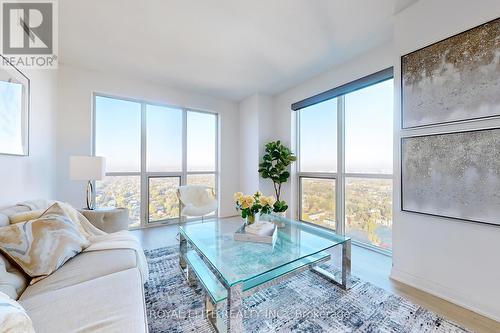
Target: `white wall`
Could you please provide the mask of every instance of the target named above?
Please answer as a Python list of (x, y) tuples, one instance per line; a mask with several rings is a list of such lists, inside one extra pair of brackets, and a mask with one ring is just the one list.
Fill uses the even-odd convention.
[[(259, 101), (258, 105), (259, 113), (259, 143), (258, 156), (259, 164), (261, 159), (265, 152), (265, 146), (268, 142), (280, 139), (276, 135), (275, 129), (277, 125), (273, 116), (273, 100), (271, 96), (263, 94), (259, 94)], [(273, 184), (270, 179), (264, 179), (259, 176), (259, 189), (266, 195), (275, 195)]]
[(239, 105), (239, 145), (240, 149), (239, 153), (240, 165), (240, 191), (246, 194), (252, 193), (259, 189), (259, 176), (257, 172), (259, 161), (259, 96), (255, 94), (241, 101)]
[[(500, 252), (500, 228), (455, 220), (400, 212), (400, 174), (395, 172), (394, 193), (393, 258), (392, 278), (398, 280), (500, 321), (500, 268), (498, 256)], [(467, 0), (421, 0), (396, 16), (394, 31), (395, 54), (393, 60), (395, 64), (395, 77), (400, 77), (400, 56), (500, 16), (500, 1), (496, 0), (471, 1)], [(394, 170), (400, 170), (399, 137), (410, 134), (425, 134), (464, 129), (473, 129), (500, 125), (500, 120), (493, 120), (434, 127), (422, 130), (400, 130), (400, 105), (399, 94), (395, 93), (395, 125)], [(400, 81), (395, 79), (397, 92), (400, 88)]]
[(266, 143), (275, 139), (274, 132), (275, 125), (273, 121), (272, 98), (267, 94), (257, 93), (246, 98), (239, 103), (240, 127), (240, 191), (250, 194), (258, 190), (262, 191), (266, 195), (274, 195), (272, 183), (269, 179), (261, 179), (258, 173), (258, 167), (260, 160), (264, 153)]
[(33, 70), (23, 71), (30, 80), (31, 90), (30, 135), (30, 156), (12, 156), (0, 155), (0, 206), (4, 206), (14, 204), (20, 201), (39, 198), (53, 198), (55, 194), (55, 187), (54, 183), (55, 171), (55, 121), (57, 102), (56, 98), (57, 88), (57, 70)]
[(91, 130), (92, 96), (93, 92), (138, 99), (198, 109), (214, 111), (219, 113), (220, 131), (220, 190), (220, 212), (221, 216), (234, 215), (234, 207), (232, 201), (232, 194), (239, 189), (238, 115), (236, 103), (167, 87), (101, 73), (85, 69), (61, 65), (59, 71), (59, 95), (57, 127), (57, 198), (69, 202), (77, 207), (84, 207), (85, 182), (70, 181), (69, 176), (69, 156), (74, 155), (91, 153), (91, 143), (92, 135)]
[[(295, 133), (296, 121), (295, 116), (295, 112), (291, 111), (291, 104), (325, 91), (381, 70), (392, 66), (393, 62), (393, 45), (389, 43), (368, 52), (359, 57), (355, 58), (295, 87), (275, 96), (273, 100), (273, 135), (275, 139), (280, 139), (286, 144), (291, 146), (293, 151), (297, 152)], [(296, 173), (296, 164), (292, 164), (292, 172), (291, 181), (283, 187), (284, 194), (283, 199), (289, 203), (290, 208), (287, 213), (292, 216), (298, 215)]]

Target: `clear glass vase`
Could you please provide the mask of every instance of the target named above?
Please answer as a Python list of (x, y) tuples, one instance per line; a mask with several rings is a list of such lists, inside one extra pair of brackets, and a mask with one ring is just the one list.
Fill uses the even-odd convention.
[(256, 215), (251, 215), (247, 216), (246, 221), (246, 225), (250, 225), (256, 223), (258, 223), (260, 218), (260, 214), (254, 214)]

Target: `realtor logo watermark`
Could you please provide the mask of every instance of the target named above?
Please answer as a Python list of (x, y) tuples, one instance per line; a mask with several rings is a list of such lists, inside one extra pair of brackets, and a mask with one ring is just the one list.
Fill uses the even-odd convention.
[(0, 27), (1, 31), (1, 41), (2, 53), (4, 57), (3, 62), (7, 61), (11, 64), (19, 68), (57, 68), (58, 59), (57, 54), (58, 39), (57, 14), (57, 2), (54, 0), (46, 0), (42, 1), (32, 0), (0, 0), (1, 15), (2, 23)]

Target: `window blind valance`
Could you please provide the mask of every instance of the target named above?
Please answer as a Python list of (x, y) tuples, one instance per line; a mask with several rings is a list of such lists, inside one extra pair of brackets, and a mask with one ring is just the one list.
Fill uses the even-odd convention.
[(389, 79), (393, 78), (393, 67), (385, 69), (361, 78), (313, 96), (292, 104), (291, 107), (293, 111), (296, 111), (334, 98), (369, 86)]

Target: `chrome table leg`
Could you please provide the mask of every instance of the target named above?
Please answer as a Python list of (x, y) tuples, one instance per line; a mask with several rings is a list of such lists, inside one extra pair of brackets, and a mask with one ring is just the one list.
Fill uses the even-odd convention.
[(183, 233), (179, 233), (179, 265), (181, 269), (182, 270), (186, 269), (187, 264), (186, 266), (185, 256), (187, 252), (187, 242), (185, 238), (182, 234)]
[(205, 313), (206, 317), (214, 328), (215, 328), (217, 332), (227, 332), (227, 328), (223, 320), (219, 315), (218, 310), (219, 307), (217, 303), (213, 302), (208, 294), (205, 294)]
[(342, 244), (342, 263), (341, 280), (340, 282), (336, 280), (335, 276), (331, 273), (320, 267), (316, 266), (312, 266), (311, 270), (329, 281), (347, 291), (347, 281), (351, 271), (351, 241), (349, 240)]
[(239, 333), (243, 332), (243, 297), (242, 284), (237, 284), (228, 288), (227, 309), (228, 332), (233, 333)]

